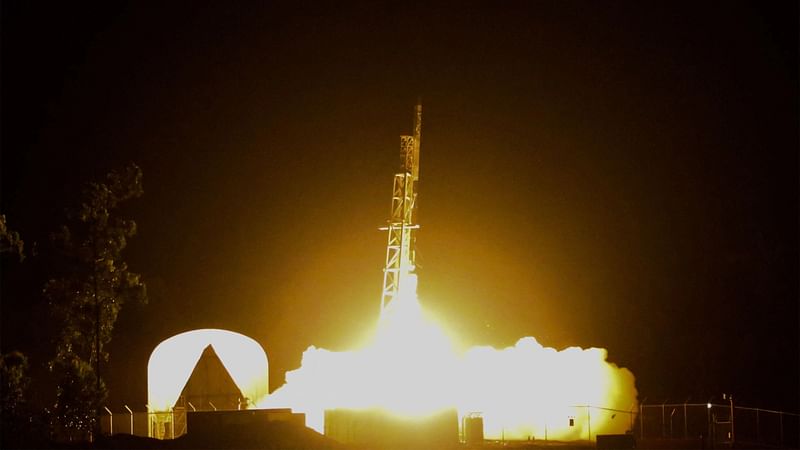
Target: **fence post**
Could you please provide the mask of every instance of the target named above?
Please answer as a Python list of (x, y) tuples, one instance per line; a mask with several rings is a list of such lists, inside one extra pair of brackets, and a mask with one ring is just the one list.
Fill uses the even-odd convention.
[(676, 411), (676, 408), (673, 408), (670, 415), (670, 433), (669, 438), (672, 439), (674, 438), (673, 427), (673, 418)]
[(644, 409), (644, 402), (646, 399), (646, 397), (640, 405), (640, 417), (639, 415), (640, 421), (640, 439), (643, 440), (644, 438), (644, 418), (643, 413)]
[(587, 412), (588, 428), (589, 442), (591, 442), (591, 422), (590, 405), (587, 404)]
[(732, 394), (728, 394), (729, 401), (730, 407), (730, 436), (731, 446), (734, 446), (735, 442), (735, 425), (734, 427), (735, 420), (734, 416), (735, 414)]
[(134, 435), (134, 418), (133, 411), (126, 405), (123, 406), (126, 408), (130, 415), (130, 434), (133, 435)]
[(760, 443), (760, 430), (759, 409), (756, 409), (756, 441)]
[[(635, 432), (634, 431), (634, 427), (633, 429), (634, 423), (633, 414), (633, 410), (629, 408), (629, 412), (628, 410), (629, 416), (629, 428), (631, 433)], [(634, 405), (629, 405), (632, 406)]]
[(666, 399), (664, 403), (662, 403), (662, 439), (665, 438), (666, 431), (665, 420), (665, 407)]
[(687, 406), (686, 401), (688, 401), (688, 399), (684, 402), (683, 406), (684, 426), (684, 439), (688, 439), (688, 427), (687, 410)]
[(113, 414), (105, 405), (104, 408), (109, 415), (109, 436), (113, 435)]

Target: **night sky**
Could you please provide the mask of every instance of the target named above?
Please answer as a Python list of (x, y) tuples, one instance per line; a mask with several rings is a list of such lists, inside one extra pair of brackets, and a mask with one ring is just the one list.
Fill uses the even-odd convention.
[[(126, 253), (131, 269), (144, 275), (151, 298), (147, 307), (128, 303), (119, 317), (104, 374), (110, 386), (109, 407), (145, 409), (147, 357), (160, 340), (191, 329), (215, 326), (256, 338), (269, 355), (271, 389), (282, 385), (284, 372), (297, 367), (308, 345), (347, 350), (374, 326), (379, 306), (386, 236), (378, 230), (389, 216), (392, 176), (399, 166), (399, 134), (411, 134), (413, 105), (421, 95), (423, 107), (418, 253), (421, 300), (466, 345), (507, 346), (530, 334), (549, 347), (607, 347), (610, 360), (634, 372), (641, 399), (703, 402), (731, 391), (740, 404), (798, 411), (798, 385), (798, 8), (796, 3), (685, 2), (457, 2), (435, 6), (372, 2), (354, 6), (308, 1), (306, 6), (171, 2), (129, 5), (6, 1), (2, 2), (2, 211), (28, 245), (46, 248), (47, 234), (64, 222), (64, 208), (78, 200), (81, 186), (132, 160), (142, 166), (145, 195), (122, 210), (140, 226)], [(2, 256), (2, 352), (17, 349), (29, 353), (43, 402), (48, 391), (44, 367), (52, 352), (53, 325), (41, 294), (45, 253), (19, 261)]]

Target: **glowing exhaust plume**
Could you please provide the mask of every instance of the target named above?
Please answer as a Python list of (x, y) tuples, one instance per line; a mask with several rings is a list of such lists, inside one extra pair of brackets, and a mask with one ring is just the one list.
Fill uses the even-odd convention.
[(422, 309), (416, 297), (416, 277), (410, 275), (399, 296), (388, 305), (380, 318), (377, 331), (365, 348), (346, 352), (333, 352), (311, 346), (304, 352), (301, 367), (286, 374), (286, 383), (258, 406), (265, 407), (290, 407), (296, 411), (306, 413), (308, 426), (323, 432), (324, 410), (336, 408), (381, 408), (403, 416), (420, 416), (455, 407), (461, 415), (473, 412), (483, 413), (486, 438), (526, 439), (530, 437), (556, 439), (587, 439), (589, 426), (593, 437), (601, 433), (623, 433), (631, 427), (633, 416), (603, 409), (580, 407), (584, 405), (635, 412), (637, 405), (633, 374), (606, 361), (606, 350), (571, 348), (561, 351), (543, 347), (532, 337), (520, 339), (515, 346), (500, 350), (489, 347), (475, 347), (459, 355), (444, 332)]

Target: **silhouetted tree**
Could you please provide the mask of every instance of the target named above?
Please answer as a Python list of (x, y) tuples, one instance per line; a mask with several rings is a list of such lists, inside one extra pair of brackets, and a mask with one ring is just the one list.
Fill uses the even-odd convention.
[(5, 215), (0, 214), (0, 253), (12, 252), (18, 255), (20, 261), (24, 259), (24, 243), (17, 232), (8, 229)]
[(7, 426), (11, 424), (16, 424), (19, 420), (22, 412), (26, 405), (26, 392), (31, 379), (28, 376), (28, 359), (24, 354), (18, 351), (13, 351), (0, 356), (0, 408), (2, 411), (2, 422), (4, 431), (8, 431)]
[[(5, 448), (16, 446), (20, 441), (19, 437), (28, 435), (30, 427), (26, 427), (30, 421), (29, 412), (27, 406), (27, 393), (30, 380), (28, 373), (29, 362), (27, 358), (22, 352), (12, 351), (0, 356), (0, 438), (0, 447)], [(19, 233), (8, 228), (5, 215), (0, 214), (0, 253), (14, 253), (21, 261), (25, 259), (24, 249), (24, 242), (20, 237)]]
[(101, 362), (109, 359), (104, 347), (110, 342), (114, 325), (123, 304), (131, 300), (146, 302), (146, 289), (140, 275), (130, 271), (121, 254), (129, 240), (136, 232), (135, 221), (117, 216), (119, 204), (142, 195), (142, 171), (132, 163), (121, 171), (111, 171), (103, 182), (89, 183), (84, 190), (80, 207), (68, 212), (68, 223), (52, 236), (65, 262), (65, 272), (60, 277), (49, 280), (45, 285), (44, 292), (61, 327), (56, 346), (56, 354), (49, 366), (58, 376), (57, 398), (53, 413), (55, 421), (69, 437), (81, 437), (93, 430), (99, 430), (98, 413), (106, 397), (106, 388), (101, 379)]

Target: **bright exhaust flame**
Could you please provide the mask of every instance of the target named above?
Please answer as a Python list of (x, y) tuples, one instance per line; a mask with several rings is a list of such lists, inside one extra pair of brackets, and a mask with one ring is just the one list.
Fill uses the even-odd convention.
[(304, 352), (300, 368), (286, 373), (286, 384), (269, 396), (259, 407), (288, 407), (307, 415), (307, 425), (323, 433), (324, 410), (338, 408), (362, 409), (381, 408), (403, 416), (422, 416), (455, 406), (461, 416), (475, 411), (483, 414), (486, 439), (501, 439), (586, 439), (603, 433), (623, 433), (632, 427), (633, 415), (618, 411), (636, 411), (637, 405), (633, 373), (606, 361), (605, 349), (582, 349), (574, 347), (560, 351), (543, 347), (532, 337), (521, 338), (514, 346), (499, 350), (491, 347), (473, 347), (461, 355), (456, 352), (451, 341), (434, 321), (425, 314), (416, 296), (416, 277), (410, 274), (399, 296), (387, 306), (380, 319), (376, 333), (364, 349), (342, 352), (334, 352), (312, 346)]

